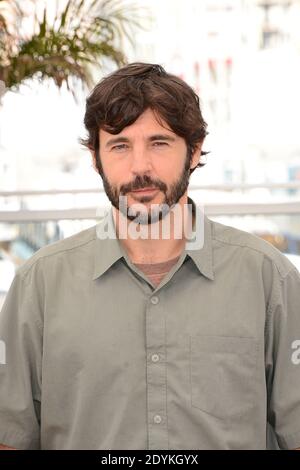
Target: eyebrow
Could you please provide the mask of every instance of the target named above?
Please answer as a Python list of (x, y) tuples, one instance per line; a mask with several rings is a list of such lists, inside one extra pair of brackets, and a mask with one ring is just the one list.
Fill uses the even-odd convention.
[[(151, 136), (146, 140), (150, 141), (150, 142), (158, 140), (165, 141), (173, 142), (177, 139), (169, 135), (165, 134), (156, 134)], [(119, 136), (114, 138), (109, 139), (105, 145), (105, 149), (114, 144), (125, 143), (129, 143), (130, 141), (131, 140), (126, 137)]]

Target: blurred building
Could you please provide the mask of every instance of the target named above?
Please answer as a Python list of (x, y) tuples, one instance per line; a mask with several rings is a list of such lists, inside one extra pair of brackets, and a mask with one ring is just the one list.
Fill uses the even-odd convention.
[[(288, 167), (290, 161), (299, 160), (300, 152), (297, 124), (299, 120), (300, 97), (298, 84), (300, 80), (300, 0), (204, 0), (200, 1), (164, 0), (145, 1), (153, 15), (153, 28), (147, 32), (140, 32), (131, 59), (139, 58), (162, 63), (167, 69), (188, 81), (200, 95), (205, 117), (211, 133), (207, 140), (216, 154), (216, 164), (211, 160), (210, 169), (204, 169), (213, 181), (246, 182), (257, 178), (261, 181), (289, 180)], [(275, 172), (271, 167), (274, 160)]]

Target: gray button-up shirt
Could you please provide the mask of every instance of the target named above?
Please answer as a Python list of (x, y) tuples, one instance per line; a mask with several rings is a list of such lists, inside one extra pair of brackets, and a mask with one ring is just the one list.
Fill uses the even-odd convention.
[(99, 239), (97, 229), (107, 218), (94, 227), (41, 249), (19, 268), (5, 301), (0, 317), (0, 443), (20, 448), (65, 449), (266, 449), (267, 421), (274, 429), (281, 448), (300, 447), (300, 275), (287, 258), (267, 242), (246, 232), (212, 221), (204, 215), (204, 247), (196, 250), (184, 250), (177, 263), (156, 288), (129, 260), (118, 239)]

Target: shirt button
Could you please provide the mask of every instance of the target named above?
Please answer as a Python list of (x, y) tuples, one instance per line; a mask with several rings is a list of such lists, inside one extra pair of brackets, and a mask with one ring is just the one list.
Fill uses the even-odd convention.
[(158, 354), (154, 354), (151, 356), (152, 362), (158, 362), (159, 360), (159, 355)]
[(151, 302), (152, 304), (156, 305), (159, 301), (158, 297), (154, 296), (152, 297), (151, 298)]
[(162, 419), (160, 415), (155, 415), (153, 419), (155, 420), (153, 421), (157, 424), (160, 424), (162, 420)]

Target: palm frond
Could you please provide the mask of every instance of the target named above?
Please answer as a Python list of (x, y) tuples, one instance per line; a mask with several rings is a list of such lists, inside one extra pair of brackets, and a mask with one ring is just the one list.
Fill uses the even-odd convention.
[[(62, 30), (64, 27), (66, 23), (68, 15), (70, 8), (72, 5), (72, 0), (68, 0), (68, 1), (64, 10), (62, 13), (59, 28), (58, 26), (58, 31)], [(73, 4), (74, 6), (74, 1)]]
[[(101, 67), (103, 63), (102, 58), (109, 58), (118, 66), (123, 65), (127, 62), (122, 41), (125, 37), (133, 44), (135, 30), (141, 27), (142, 18), (138, 16), (139, 6), (124, 4), (122, 0), (68, 0), (62, 8), (58, 0), (54, 20), (50, 21), (46, 4), (40, 17), (36, 10), (34, 14), (34, 27), (31, 35), (27, 37), (21, 34), (13, 37), (13, 47), (8, 48), (1, 38), (1, 33), (7, 38), (6, 30), (2, 33), (0, 29), (0, 79), (5, 81), (7, 88), (16, 89), (26, 80), (35, 76), (42, 80), (47, 77), (52, 78), (58, 87), (65, 83), (74, 96), (73, 81), (78, 80), (85, 86), (89, 87), (93, 85), (92, 69)], [(5, 16), (1, 8), (9, 0), (0, 0), (0, 23), (6, 25)], [(13, 12), (19, 21), (23, 19), (19, 9)], [(11, 0), (11, 5), (16, 0)]]

